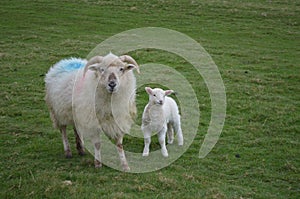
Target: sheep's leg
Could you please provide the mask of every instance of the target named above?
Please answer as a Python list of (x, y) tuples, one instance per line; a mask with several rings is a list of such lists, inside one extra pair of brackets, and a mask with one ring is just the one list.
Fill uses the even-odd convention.
[(148, 132), (144, 132), (144, 146), (143, 155), (144, 157), (149, 155), (149, 149), (151, 141), (151, 131), (150, 133)]
[(166, 143), (165, 141), (167, 128), (166, 127), (162, 127), (164, 128), (158, 133), (159, 144), (160, 142), (161, 148), (161, 152), (164, 157), (168, 157), (168, 152), (166, 147)]
[(174, 138), (174, 133), (172, 124), (169, 122), (167, 125), (168, 129), (167, 127), (167, 130), (168, 144), (173, 144)]
[(61, 126), (60, 129), (61, 135), (62, 133), (62, 138), (64, 147), (65, 155), (66, 158), (71, 158), (72, 156), (71, 150), (69, 144), (66, 131), (66, 126)]
[(117, 148), (119, 155), (122, 167), (124, 171), (129, 171), (130, 169), (127, 162), (125, 155), (125, 154), (122, 143), (123, 141), (123, 136), (122, 136), (118, 138), (117, 138), (116, 142)]
[(74, 126), (73, 130), (74, 128), (74, 132), (76, 139), (76, 147), (79, 155), (85, 155), (84, 146), (83, 147), (83, 142), (79, 134), (78, 133), (78, 132)]
[(100, 148), (101, 144), (100, 145), (100, 140), (97, 140), (94, 144), (94, 152), (95, 158), (94, 165), (95, 163), (95, 168), (99, 168), (102, 167), (101, 158)]
[(182, 131), (180, 121), (180, 117), (175, 123), (174, 121), (173, 127), (174, 125), (174, 130), (175, 130), (177, 134), (178, 144), (180, 146), (182, 146), (184, 141)]

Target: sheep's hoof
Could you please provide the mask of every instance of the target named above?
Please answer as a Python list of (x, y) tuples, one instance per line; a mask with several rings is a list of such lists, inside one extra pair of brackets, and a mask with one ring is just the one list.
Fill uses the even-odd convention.
[(102, 167), (102, 163), (100, 161), (96, 160), (95, 160), (94, 164), (95, 162), (95, 168), (101, 168)]
[(83, 156), (87, 154), (83, 151), (78, 151), (78, 154), (81, 156)]
[(123, 166), (123, 171), (125, 172), (129, 172), (130, 170), (129, 166), (127, 165), (128, 166)]
[(99, 165), (95, 165), (95, 169), (96, 168), (99, 169), (97, 168), (102, 168), (102, 164), (100, 163)]
[(65, 157), (68, 159), (72, 158), (72, 153), (70, 151), (66, 151), (65, 153)]

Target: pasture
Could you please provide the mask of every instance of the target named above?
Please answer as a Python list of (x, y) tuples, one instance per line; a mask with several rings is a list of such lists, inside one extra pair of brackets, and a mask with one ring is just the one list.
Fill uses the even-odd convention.
[[(117, 1), (71, 0), (57, 1), (39, 0), (33, 1), (5, 0), (0, 2), (0, 194), (0, 198), (244, 198), (299, 198), (300, 192), (300, 39), (300, 3), (296, 1), (218, 1), (165, 0), (145, 1)], [(69, 127), (69, 138), (73, 153), (73, 159), (65, 159), (60, 133), (52, 125), (44, 98), (45, 93), (44, 78), (50, 66), (62, 59), (72, 57), (85, 58), (91, 50), (104, 40), (120, 32), (140, 27), (162, 27), (178, 31), (191, 37), (204, 47), (218, 67), (226, 89), (227, 105), (226, 120), (221, 136), (212, 151), (203, 159), (198, 158), (199, 150), (207, 132), (211, 114), (211, 104), (209, 92), (201, 76), (197, 75), (176, 55), (155, 50), (142, 49), (129, 53), (140, 64), (151, 62), (159, 63), (171, 66), (182, 74), (192, 86), (197, 96), (201, 113), (198, 131), (192, 144), (182, 156), (169, 166), (158, 171), (142, 174), (124, 173), (105, 166), (99, 170), (94, 168), (93, 157), (89, 152), (84, 158), (76, 154), (74, 134)], [(143, 153), (143, 140), (131, 138), (128, 134), (123, 142), (125, 150)], [(143, 88), (137, 88), (138, 124), (148, 98)], [(153, 149), (160, 149), (153, 139)]]

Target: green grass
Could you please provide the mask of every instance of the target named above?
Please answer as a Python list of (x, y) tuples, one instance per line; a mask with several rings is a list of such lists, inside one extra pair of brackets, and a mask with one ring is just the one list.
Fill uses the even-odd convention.
[[(299, 45), (300, 37), (299, 18), (300, 4), (295, 1), (183, 1), (100, 1), (13, 1), (0, 1), (0, 160), (0, 198), (299, 198), (300, 192), (300, 69), (299, 64), (300, 52)], [(101, 170), (93, 169), (93, 158), (90, 154), (84, 157), (76, 155), (73, 136), (69, 130), (74, 156), (71, 160), (63, 157), (63, 148), (59, 132), (53, 129), (44, 100), (44, 75), (51, 65), (63, 58), (74, 56), (84, 58), (100, 42), (113, 35), (128, 29), (151, 26), (168, 28), (182, 32), (199, 42), (210, 54), (218, 66), (226, 88), (227, 102), (227, 113), (225, 125), (221, 137), (213, 150), (203, 159), (198, 158), (199, 148), (207, 131), (210, 119), (210, 100), (208, 91), (202, 79), (182, 66), (182, 60), (169, 54), (142, 50), (132, 53), (139, 63), (155, 62), (172, 65), (189, 80), (196, 92), (201, 110), (201, 121), (195, 140), (186, 153), (171, 165), (159, 171), (145, 174), (123, 173), (104, 166)], [(143, 143), (137, 143), (126, 137), (125, 142), (126, 150), (142, 150)], [(147, 99), (140, 88), (138, 101), (140, 115)], [(73, 185), (64, 185), (65, 180), (70, 180)]]

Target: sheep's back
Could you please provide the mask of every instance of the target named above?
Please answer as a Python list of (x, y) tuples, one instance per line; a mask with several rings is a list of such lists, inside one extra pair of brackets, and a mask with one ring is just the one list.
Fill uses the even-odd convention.
[(46, 95), (45, 99), (55, 119), (58, 126), (63, 125), (73, 124), (72, 111), (72, 95), (75, 78), (78, 71), (83, 68), (87, 61), (80, 59), (72, 58), (70, 59), (62, 60), (54, 65), (50, 69), (46, 75), (45, 79), (46, 87)]

